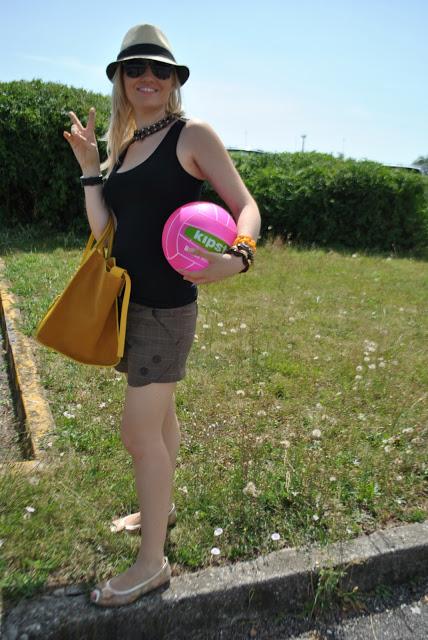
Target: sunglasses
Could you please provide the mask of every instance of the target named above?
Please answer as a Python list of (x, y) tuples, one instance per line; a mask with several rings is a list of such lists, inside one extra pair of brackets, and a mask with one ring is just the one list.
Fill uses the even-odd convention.
[(159, 79), (165, 80), (170, 77), (173, 69), (173, 65), (159, 61), (144, 59), (139, 59), (137, 60), (123, 62), (122, 65), (125, 75), (130, 78), (136, 78), (144, 74), (149, 65), (153, 74)]

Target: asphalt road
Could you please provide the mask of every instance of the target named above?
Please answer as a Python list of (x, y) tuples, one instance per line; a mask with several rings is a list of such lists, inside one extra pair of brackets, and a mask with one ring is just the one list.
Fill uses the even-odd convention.
[(398, 586), (392, 589), (384, 588), (376, 594), (361, 596), (356, 600), (357, 610), (347, 611), (337, 609), (324, 617), (313, 620), (307, 617), (294, 615), (280, 616), (275, 620), (256, 617), (231, 623), (210, 633), (203, 630), (192, 636), (188, 640), (400, 640), (428, 640), (428, 577), (413, 584)]

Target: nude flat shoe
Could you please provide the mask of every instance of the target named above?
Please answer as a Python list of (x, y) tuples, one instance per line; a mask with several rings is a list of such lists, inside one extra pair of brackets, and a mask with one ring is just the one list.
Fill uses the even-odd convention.
[[(126, 518), (130, 516), (128, 515), (113, 521), (112, 525), (110, 526), (110, 530), (114, 533), (120, 532), (124, 530), (128, 533), (135, 533), (139, 532), (141, 528), (141, 524), (129, 525), (131, 524), (126, 524)], [(177, 518), (176, 511), (175, 503), (172, 503), (172, 506), (168, 514), (168, 526), (171, 526), (175, 524)]]
[(110, 585), (111, 580), (102, 583), (95, 588), (91, 593), (90, 602), (98, 606), (107, 607), (116, 607), (130, 604), (145, 594), (152, 591), (165, 584), (169, 584), (171, 576), (171, 570), (168, 559), (165, 555), (160, 569), (148, 579), (132, 588), (125, 590), (117, 590)]

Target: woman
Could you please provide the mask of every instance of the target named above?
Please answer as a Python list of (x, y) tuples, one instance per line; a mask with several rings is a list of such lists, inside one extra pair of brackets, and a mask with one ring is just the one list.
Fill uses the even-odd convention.
[[(71, 132), (63, 132), (81, 167), (87, 213), (92, 232), (98, 239), (112, 214), (116, 228), (113, 252), (118, 265), (127, 269), (132, 281), (131, 301), (128, 312), (126, 348), (123, 358), (116, 368), (128, 375), (121, 429), (122, 442), (132, 457), (140, 512), (114, 521), (114, 529), (141, 529), (142, 541), (135, 563), (125, 572), (98, 586), (91, 594), (90, 601), (101, 606), (116, 606), (129, 603), (170, 580), (171, 570), (164, 551), (167, 525), (175, 521), (175, 505), (171, 504), (173, 479), (180, 437), (175, 408), (176, 382), (184, 377), (186, 360), (194, 337), (197, 313), (197, 285), (217, 281), (247, 270), (252, 261), (260, 226), (260, 218), (257, 206), (242, 181), (221, 141), (209, 125), (194, 119), (184, 120), (181, 111), (180, 88), (189, 77), (189, 69), (175, 61), (168, 40), (159, 29), (151, 25), (137, 25), (126, 34), (116, 61), (108, 64), (106, 72), (113, 84), (111, 121), (107, 135), (108, 158), (102, 169), (106, 168), (108, 177), (103, 186), (95, 132), (95, 110), (91, 108), (86, 128), (71, 111)], [(208, 267), (198, 272), (172, 270), (162, 254), (161, 233), (167, 217), (182, 204), (199, 200), (204, 179), (208, 180), (227, 205), (237, 223), (238, 237), (228, 254), (216, 254), (193, 250), (208, 259)]]

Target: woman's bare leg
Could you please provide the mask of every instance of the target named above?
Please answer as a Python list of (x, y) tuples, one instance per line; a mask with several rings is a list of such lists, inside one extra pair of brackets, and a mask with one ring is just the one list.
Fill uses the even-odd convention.
[[(181, 440), (181, 434), (179, 424), (176, 413), (175, 398), (175, 393), (171, 400), (170, 406), (162, 427), (162, 436), (168, 451), (172, 467), (175, 471), (176, 466), (176, 462)], [(172, 506), (174, 495), (174, 487), (172, 483), (170, 501), (171, 506)]]
[(128, 570), (111, 580), (111, 587), (118, 589), (128, 589), (153, 575), (162, 566), (167, 526), (167, 522), (174, 472), (174, 468), (162, 434), (162, 428), (173, 399), (176, 382), (172, 383), (155, 383), (140, 387), (127, 387), (126, 392), (121, 432), (122, 441), (132, 457), (134, 469), (136, 487), (142, 519), (142, 542), (136, 561)]
[[(174, 394), (171, 399), (170, 405), (162, 426), (162, 436), (166, 445), (172, 466), (175, 470), (176, 465), (176, 461), (179, 449), (181, 438), (180, 430), (178, 420), (176, 415), (175, 398)], [(126, 525), (135, 525), (140, 524), (140, 512), (138, 511), (127, 516), (126, 517)], [(170, 500), (170, 504), (172, 507), (173, 500), (174, 488), (172, 484)], [(122, 518), (113, 521), (113, 524), (119, 525), (122, 520)]]

